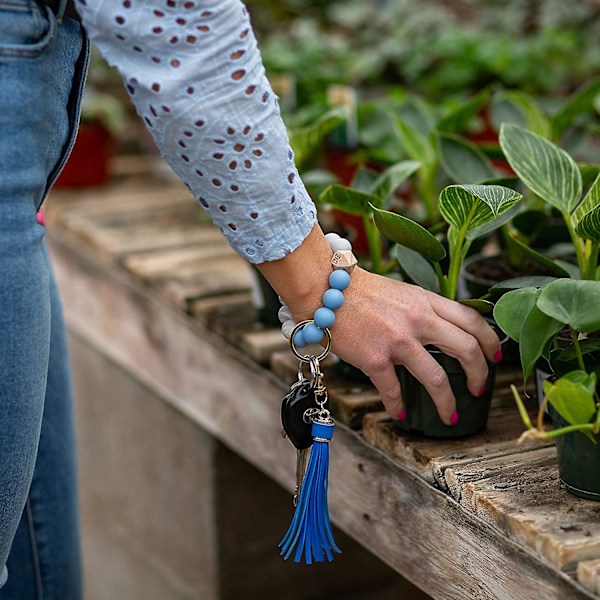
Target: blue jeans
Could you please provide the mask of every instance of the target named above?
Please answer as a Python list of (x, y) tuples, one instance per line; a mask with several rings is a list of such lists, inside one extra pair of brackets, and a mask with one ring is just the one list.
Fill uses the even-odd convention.
[(60, 306), (44, 243), (44, 227), (36, 222), (36, 213), (68, 155), (77, 125), (80, 94), (87, 62), (87, 43), (78, 23), (66, 17), (60, 22), (46, 7), (33, 0), (0, 0), (0, 447), (0, 600), (77, 600), (81, 594), (78, 518), (72, 407), (65, 333)]

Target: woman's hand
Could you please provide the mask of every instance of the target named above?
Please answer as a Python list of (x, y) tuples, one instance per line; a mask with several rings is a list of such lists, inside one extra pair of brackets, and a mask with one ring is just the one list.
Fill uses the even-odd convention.
[[(474, 310), (413, 285), (370, 273), (357, 267), (352, 274), (352, 282), (345, 292), (345, 304), (336, 311), (336, 321), (332, 328), (332, 351), (341, 358), (362, 370), (378, 389), (387, 412), (394, 418), (401, 418), (404, 408), (399, 381), (394, 368), (394, 364), (402, 364), (423, 384), (434, 401), (443, 422), (449, 425), (457, 422), (455, 400), (445, 371), (423, 346), (431, 344), (459, 360), (467, 375), (469, 391), (476, 396), (483, 394), (488, 374), (486, 359), (496, 362), (501, 356), (498, 337), (481, 316)], [(310, 319), (318, 306), (300, 306), (296, 303), (291, 309), (295, 320)]]
[[(443, 422), (449, 425), (457, 423), (456, 402), (444, 370), (423, 347), (431, 344), (460, 361), (467, 375), (469, 391), (476, 396), (483, 394), (488, 373), (487, 361), (498, 361), (501, 356), (498, 337), (481, 316), (474, 310), (413, 285), (376, 275), (357, 267), (352, 272), (350, 285), (344, 292), (345, 302), (336, 312), (336, 321), (332, 327), (332, 350), (341, 358), (362, 370), (372, 381), (378, 390), (387, 411), (395, 419), (401, 418), (404, 409), (399, 381), (394, 368), (394, 364), (403, 364), (424, 385), (434, 401)], [(298, 249), (282, 259), (257, 265), (273, 287), (283, 297), (296, 321), (312, 318), (315, 310), (320, 307), (331, 269), (330, 260), (333, 253), (317, 224)]]

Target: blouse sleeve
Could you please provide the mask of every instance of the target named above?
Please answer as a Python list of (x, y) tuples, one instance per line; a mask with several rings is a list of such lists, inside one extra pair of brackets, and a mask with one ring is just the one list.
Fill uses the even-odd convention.
[(108, 62), (119, 70), (138, 113), (145, 122), (163, 156), (206, 210), (237, 252), (252, 263), (280, 259), (301, 244), (316, 222), (316, 210), (298, 174), (276, 97), (268, 83), (245, 6), (237, 0), (78, 0), (78, 10), (88, 34)]

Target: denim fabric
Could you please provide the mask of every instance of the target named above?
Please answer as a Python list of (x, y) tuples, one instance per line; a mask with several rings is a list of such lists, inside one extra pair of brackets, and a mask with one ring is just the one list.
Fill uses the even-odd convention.
[[(60, 25), (49, 9), (31, 0), (0, 0), (0, 421), (0, 588), (7, 580), (6, 562), (11, 551), (9, 567), (18, 571), (10, 587), (0, 592), (0, 597), (23, 600), (46, 599), (77, 599), (68, 591), (79, 587), (78, 551), (70, 400), (62, 324), (44, 249), (44, 227), (36, 223), (36, 212), (69, 151), (77, 119), (77, 99), (87, 50), (78, 23), (66, 17)], [(24, 567), (34, 551), (35, 569), (26, 574)], [(19, 531), (13, 553), (10, 549), (18, 527)], [(30, 594), (32, 581), (37, 588), (35, 595)], [(36, 544), (24, 544), (22, 535)], [(75, 582), (63, 582), (66, 575)], [(44, 410), (46, 393), (49, 402)]]

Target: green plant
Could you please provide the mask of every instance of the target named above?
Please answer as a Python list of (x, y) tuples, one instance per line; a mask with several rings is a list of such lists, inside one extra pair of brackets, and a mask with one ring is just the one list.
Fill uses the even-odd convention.
[[(536, 426), (532, 424), (518, 391), (513, 384), (512, 389), (523, 421), (527, 429), (523, 437), (550, 438), (579, 430), (594, 441), (593, 434), (600, 434), (600, 398), (598, 394), (597, 383), (600, 372), (600, 339), (594, 336), (600, 329), (600, 313), (597, 308), (600, 301), (600, 281), (588, 281), (568, 279), (558, 279), (539, 288), (529, 287), (508, 292), (497, 303), (494, 309), (495, 320), (504, 332), (519, 343), (524, 379), (528, 377), (539, 358), (545, 355), (557, 380), (546, 380), (543, 386), (545, 397), (539, 411)], [(543, 415), (547, 403), (551, 404), (569, 425), (547, 432), (543, 425)], [(568, 337), (558, 337), (568, 328)]]
[[(429, 231), (416, 222), (404, 216), (383, 209), (371, 204), (375, 225), (385, 238), (399, 245), (394, 250), (400, 265), (416, 283), (451, 299), (456, 299), (458, 280), (463, 262), (473, 241), (492, 232), (510, 217), (509, 209), (521, 199), (522, 195), (511, 189), (495, 185), (451, 185), (442, 190), (439, 200), (440, 213), (448, 226), (447, 238), (449, 251), (449, 266), (445, 274), (439, 261), (446, 257), (446, 250), (443, 244)], [(483, 300), (468, 300), (464, 302), (482, 311), (488, 311), (492, 306)]]
[(543, 265), (549, 267), (554, 266), (554, 271), (561, 276), (573, 276), (592, 280), (600, 278), (598, 263), (600, 244), (600, 175), (597, 174), (585, 194), (581, 170), (569, 154), (548, 140), (521, 127), (511, 124), (503, 124), (500, 133), (500, 144), (508, 161), (521, 180), (536, 196), (562, 216), (572, 241), (578, 268), (572, 269), (569, 264), (559, 261), (551, 261), (515, 238), (514, 242), (521, 252)]

